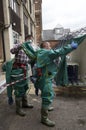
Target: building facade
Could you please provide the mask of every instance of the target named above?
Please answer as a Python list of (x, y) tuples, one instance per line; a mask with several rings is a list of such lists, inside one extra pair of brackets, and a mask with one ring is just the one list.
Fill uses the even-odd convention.
[(35, 22), (35, 4), (33, 0), (0, 0), (0, 64), (4, 63), (3, 62), (8, 60), (12, 58), (12, 55), (10, 54), (10, 50), (14, 45), (15, 44), (18, 42), (24, 42), (25, 38), (26, 35), (28, 34), (32, 34), (34, 38), (34, 43), (36, 39), (35, 36), (36, 29)]
[[(70, 29), (68, 27), (67, 29), (63, 28), (60, 24), (56, 24), (58, 25), (53, 29), (51, 29), (43, 30), (42, 35), (42, 41), (46, 41), (50, 42), (52, 48), (53, 48), (59, 45), (64, 38), (66, 36), (70, 33)], [(62, 44), (63, 44), (63, 43), (62, 42)]]
[(34, 0), (35, 4), (35, 11), (36, 25), (36, 41), (39, 46), (42, 40), (42, 0)]

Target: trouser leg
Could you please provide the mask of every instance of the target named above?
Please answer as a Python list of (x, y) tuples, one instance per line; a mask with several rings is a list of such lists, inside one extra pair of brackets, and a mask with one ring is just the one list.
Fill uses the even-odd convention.
[(28, 104), (28, 99), (26, 93), (22, 98), (22, 107), (27, 108), (33, 108), (33, 104)]
[[(42, 95), (42, 102), (41, 115), (41, 123), (43, 123), (43, 124), (48, 126), (51, 127), (55, 126), (55, 122), (49, 119), (48, 116), (49, 113), (48, 112), (49, 109), (53, 110), (53, 108), (50, 108), (50, 106), (52, 102), (54, 93), (53, 92), (52, 87), (51, 90), (49, 85), (49, 89), (47, 89), (43, 90)], [(48, 86), (47, 85), (47, 87), (48, 87)], [(49, 90), (50, 90), (50, 91), (49, 92)]]
[(55, 126), (55, 122), (49, 119), (48, 116), (49, 113), (48, 112), (49, 107), (51, 104), (53, 100), (54, 96), (54, 92), (52, 86), (52, 81), (46, 77), (45, 77), (40, 80), (38, 85), (41, 86), (39, 88), (41, 91), (42, 104), (41, 111), (41, 123), (42, 123), (47, 126), (51, 127)]
[(26, 115), (24, 111), (22, 109), (22, 98), (19, 97), (18, 99), (16, 96), (15, 100), (16, 106), (16, 114), (20, 115), (21, 116), (25, 116)]

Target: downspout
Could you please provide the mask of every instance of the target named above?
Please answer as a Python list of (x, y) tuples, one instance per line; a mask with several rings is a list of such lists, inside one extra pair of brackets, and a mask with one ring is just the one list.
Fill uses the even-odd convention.
[(6, 61), (6, 57), (5, 48), (4, 35), (4, 30), (9, 28), (10, 27), (10, 23), (9, 25), (3, 25), (2, 29), (1, 30), (2, 42), (3, 50), (4, 62)]
[(4, 38), (4, 32), (3, 28), (1, 32), (2, 36), (2, 41), (3, 45), (2, 43), (3, 49), (4, 62), (6, 61), (5, 51), (5, 47)]

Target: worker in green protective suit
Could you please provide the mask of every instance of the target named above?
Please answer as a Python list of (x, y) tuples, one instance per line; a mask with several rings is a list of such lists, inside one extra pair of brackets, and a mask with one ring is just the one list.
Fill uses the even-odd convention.
[[(7, 87), (8, 101), (9, 104), (11, 105), (13, 103), (12, 92), (14, 90), (15, 99), (16, 107), (16, 114), (18, 114), (20, 116), (25, 116), (26, 114), (22, 108), (33, 108), (33, 105), (29, 103), (28, 104), (28, 100), (27, 93), (26, 93), (29, 87), (29, 78), (27, 79), (24, 78), (29, 76), (28, 74), (29, 64), (30, 60), (28, 56), (27, 58), (27, 56), (23, 50), (21, 50), (21, 44), (19, 44), (21, 43), (17, 44), (10, 50), (13, 55), (14, 53), (15, 57), (13, 60), (7, 62), (4, 68), (6, 69), (6, 82), (9, 83), (17, 81), (21, 79), (24, 79), (18, 82), (13, 85)], [(27, 39), (30, 43), (31, 41), (32, 43), (31, 38), (33, 36), (29, 35), (26, 37), (26, 41)]]
[[(57, 69), (57, 64), (55, 64), (55, 59), (56, 59), (60, 56), (65, 55), (69, 53), (75, 49), (76, 49), (78, 45), (76, 44), (78, 43), (74, 43), (74, 42), (70, 44), (66, 45), (63, 47), (59, 49), (54, 50), (50, 49), (50, 47), (49, 43), (44, 43), (42, 44), (43, 48), (38, 49), (40, 50), (34, 51), (33, 50), (33, 49), (29, 43), (27, 42), (23, 44), (22, 43), (22, 47), (25, 52), (27, 55), (28, 56), (33, 60), (35, 60), (37, 68), (36, 71), (37, 69), (37, 79), (35, 83), (35, 87), (40, 89), (41, 91), (42, 104), (41, 107), (41, 122), (45, 125), (52, 127), (55, 126), (55, 122), (50, 120), (49, 118), (48, 120), (48, 109), (52, 102), (54, 97), (54, 92), (52, 86), (52, 80), (56, 74), (58, 70)], [(45, 46), (47, 47), (44, 47)]]

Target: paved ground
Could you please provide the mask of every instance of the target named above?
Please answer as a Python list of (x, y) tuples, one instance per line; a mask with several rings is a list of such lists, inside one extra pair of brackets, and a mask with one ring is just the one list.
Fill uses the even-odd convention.
[(30, 96), (28, 96), (28, 99), (32, 101), (34, 105), (34, 108), (29, 110), (25, 109), (26, 113), (27, 113), (26, 117), (21, 117), (15, 114), (15, 103), (11, 106), (10, 107), (7, 103), (7, 99), (6, 92), (4, 92), (1, 94), (0, 95), (0, 130), (45, 130), (51, 130), (49, 129), (56, 130), (86, 130), (86, 98), (75, 98), (65, 97), (59, 96), (55, 97), (53, 104), (54, 108), (54, 111), (50, 113), (49, 117), (56, 122), (56, 126), (54, 128), (50, 128), (41, 124), (40, 121), (40, 113), (41, 101), (40, 94), (38, 97), (34, 95), (33, 90), (34, 89), (31, 89), (30, 94)]

